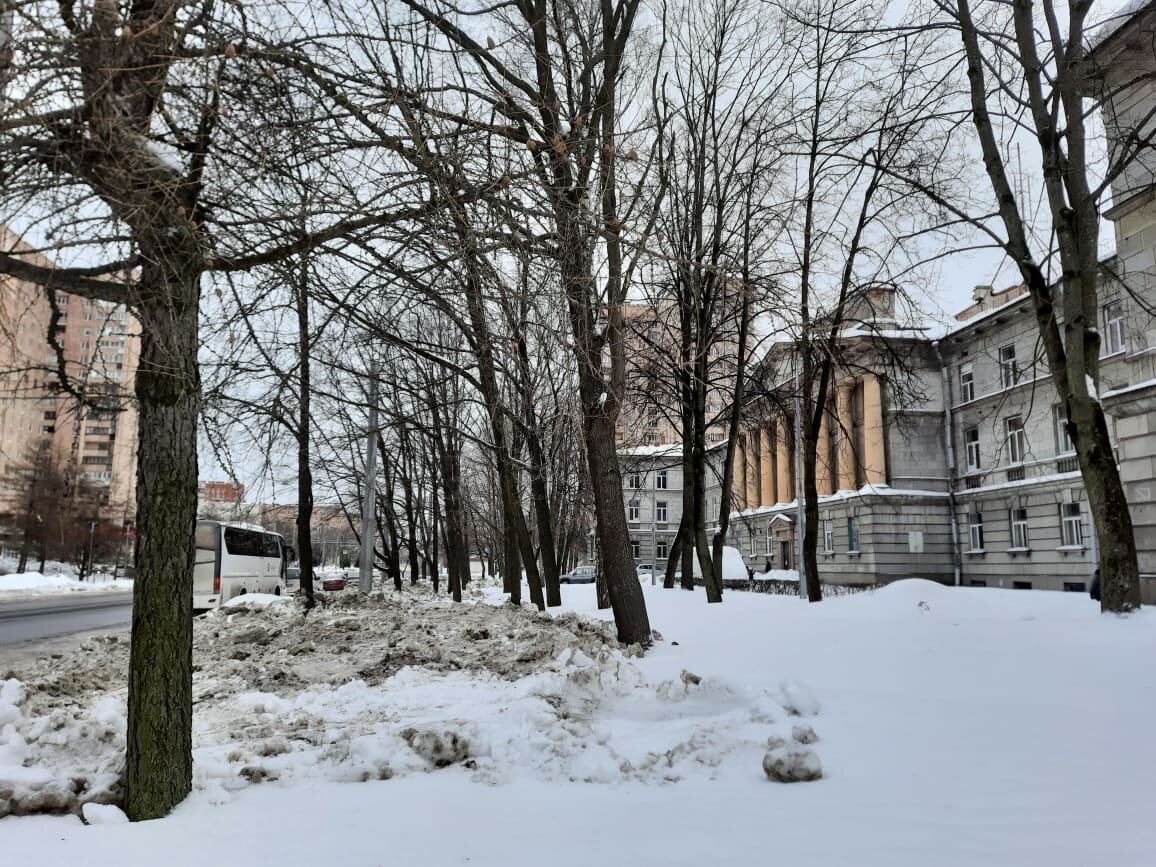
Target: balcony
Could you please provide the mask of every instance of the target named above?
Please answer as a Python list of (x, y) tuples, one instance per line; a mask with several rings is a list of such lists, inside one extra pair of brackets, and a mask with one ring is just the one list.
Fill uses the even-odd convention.
[(981, 486), (982, 478), (978, 475), (972, 475), (965, 477), (965, 489), (976, 489)]
[(1025, 470), (1023, 466), (1015, 466), (1007, 469), (1006, 474), (1006, 478), (1008, 482), (1021, 481), (1025, 480)]
[(1078, 457), (1074, 455), (1058, 458), (1056, 464), (1056, 473), (1062, 473), (1075, 472), (1079, 470), (1079, 466)]

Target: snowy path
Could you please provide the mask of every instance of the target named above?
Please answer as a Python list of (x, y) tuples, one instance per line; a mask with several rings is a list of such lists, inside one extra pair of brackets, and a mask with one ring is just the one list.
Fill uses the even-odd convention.
[[(503, 765), (496, 786), (461, 766), (359, 784), (304, 778), (244, 787), (223, 803), (213, 790), (198, 791), (168, 819), (135, 826), (83, 826), (76, 817), (0, 819), (0, 851), (11, 864), (146, 865), (162, 856), (167, 865), (239, 864), (566, 865), (933, 865), (1150, 865), (1156, 858), (1156, 826), (1149, 815), (1156, 798), (1156, 665), (1156, 613), (1147, 610), (1123, 621), (1099, 616), (1095, 605), (1080, 595), (944, 588), (909, 581), (872, 595), (835, 599), (813, 607), (792, 599), (735, 593), (721, 606), (706, 606), (700, 595), (646, 588), (652, 623), (664, 638), (645, 659), (632, 661), (650, 685), (677, 681), (684, 668), (704, 679), (683, 701), (660, 700), (661, 686), (621, 690), (593, 711), (586, 746), (535, 729), (533, 676), (515, 682), (466, 681), (466, 674), (419, 679), (404, 673), (358, 694), (358, 702), (377, 694), (403, 717), (469, 714)], [(767, 782), (759, 766), (762, 750), (751, 734), (771, 728), (749, 712), (763, 694), (779, 704), (818, 702), (814, 725), (825, 779), (789, 787)], [(609, 783), (570, 782), (556, 775), (583, 766), (597, 779), (615, 771), (605, 760), (666, 748), (688, 733), (697, 746), (677, 768), (678, 783), (637, 774)], [(593, 587), (563, 588), (569, 608), (593, 609)], [(549, 764), (545, 751), (571, 749)]]

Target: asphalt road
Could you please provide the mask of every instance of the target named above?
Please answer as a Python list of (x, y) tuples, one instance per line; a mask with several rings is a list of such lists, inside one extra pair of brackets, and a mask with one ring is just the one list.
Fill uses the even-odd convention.
[(112, 591), (105, 593), (96, 592), (77, 598), (80, 594), (23, 602), (0, 603), (0, 645), (9, 644), (125, 625), (131, 622), (132, 591)]

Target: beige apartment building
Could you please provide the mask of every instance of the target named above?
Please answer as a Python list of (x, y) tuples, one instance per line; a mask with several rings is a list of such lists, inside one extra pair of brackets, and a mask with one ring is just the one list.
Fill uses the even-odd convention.
[[(139, 330), (124, 306), (55, 292), (55, 311), (45, 288), (0, 274), (0, 524), (11, 524), (28, 492), (20, 490), (22, 477), (37, 454), (47, 447), (57, 469), (68, 479), (95, 489), (113, 521), (130, 521), (135, 513), (137, 415), (132, 398), (133, 381), (139, 357)], [(30, 249), (4, 227), (0, 225), (0, 248), (8, 250)], [(61, 367), (67, 379), (67, 388), (61, 386)], [(40, 256), (39, 264), (50, 266), (51, 262)]]

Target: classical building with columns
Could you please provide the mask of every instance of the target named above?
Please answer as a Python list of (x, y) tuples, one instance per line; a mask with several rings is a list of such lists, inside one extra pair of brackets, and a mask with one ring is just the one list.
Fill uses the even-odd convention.
[[(817, 442), (816, 476), (820, 502), (819, 559), (824, 581), (871, 585), (916, 573), (941, 580), (952, 576), (947, 468), (943, 456), (944, 409), (937, 360), (926, 330), (901, 327), (896, 323), (892, 290), (877, 287), (864, 296), (848, 318), (857, 323), (840, 336), (840, 362)], [(762, 395), (748, 415), (734, 459), (732, 497), (736, 506), (728, 536), (755, 570), (797, 568), (797, 494), (799, 490), (794, 411), (793, 342), (776, 343), (756, 368), (753, 378)]]

